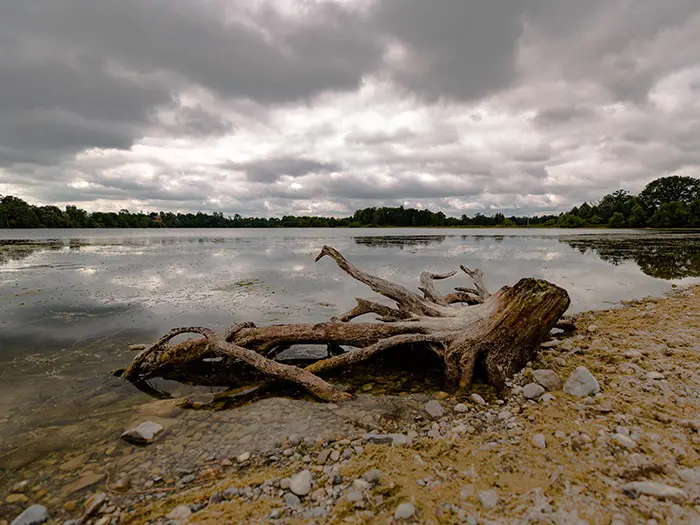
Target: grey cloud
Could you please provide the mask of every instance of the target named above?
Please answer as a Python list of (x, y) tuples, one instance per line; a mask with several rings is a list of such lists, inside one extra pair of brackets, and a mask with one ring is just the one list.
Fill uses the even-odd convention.
[(228, 163), (222, 166), (225, 169), (245, 172), (248, 180), (252, 182), (274, 182), (278, 180), (283, 176), (297, 177), (311, 173), (328, 172), (334, 172), (342, 169), (339, 164), (331, 162), (323, 162), (308, 158), (298, 157), (280, 157), (244, 163)]
[(540, 110), (535, 118), (536, 122), (545, 126), (563, 124), (578, 119), (594, 117), (595, 113), (594, 109), (578, 106), (558, 106), (554, 107), (544, 108)]

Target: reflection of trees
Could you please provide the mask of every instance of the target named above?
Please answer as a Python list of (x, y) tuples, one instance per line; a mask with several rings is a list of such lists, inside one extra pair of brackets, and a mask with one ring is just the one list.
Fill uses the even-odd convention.
[(38, 251), (49, 250), (58, 250), (64, 247), (64, 244), (51, 242), (46, 244), (30, 243), (26, 241), (15, 241), (7, 240), (5, 241), (0, 241), (0, 265), (8, 264), (13, 261), (18, 261), (26, 258)]
[(416, 236), (376, 236), (354, 237), (354, 241), (358, 244), (376, 247), (392, 247), (397, 246), (401, 248), (408, 246), (428, 245), (436, 243), (443, 243), (446, 237), (445, 235), (418, 235)]
[(597, 236), (583, 236), (561, 240), (584, 254), (591, 251), (603, 260), (617, 266), (624, 261), (631, 260), (635, 262), (646, 275), (663, 279), (677, 279), (685, 277), (700, 277), (700, 235), (666, 234), (653, 234), (628, 237), (607, 235)]

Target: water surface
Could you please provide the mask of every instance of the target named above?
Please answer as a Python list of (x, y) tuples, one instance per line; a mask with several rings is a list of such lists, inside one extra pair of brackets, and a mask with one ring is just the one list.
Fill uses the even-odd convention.
[[(51, 441), (53, 447), (75, 445), (75, 431), (63, 442), (55, 437), (69, 427), (80, 430), (88, 440), (103, 422), (102, 435), (122, 424), (119, 413), (150, 398), (107, 372), (128, 363), (134, 355), (125, 350), (128, 344), (149, 341), (177, 325), (205, 325), (219, 330), (236, 321), (251, 320), (257, 323), (324, 321), (352, 307), (355, 297), (372, 297), (372, 292), (341, 272), (329, 258), (314, 264), (314, 257), (325, 243), (334, 246), (361, 268), (415, 289), (421, 270), (444, 272), (462, 265), (484, 269), (486, 284), (493, 291), (526, 276), (546, 279), (567, 289), (572, 297), (571, 312), (608, 307), (622, 300), (662, 294), (673, 285), (691, 284), (700, 276), (700, 234), (597, 230), (391, 229), (99, 230), (0, 230), (0, 456), (9, 451)], [(468, 277), (462, 274), (436, 285), (447, 294), (452, 287), (469, 285)]]

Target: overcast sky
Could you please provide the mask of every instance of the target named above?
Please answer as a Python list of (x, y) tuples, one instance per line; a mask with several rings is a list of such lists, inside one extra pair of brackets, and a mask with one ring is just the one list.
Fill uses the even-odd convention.
[(669, 174), (700, 176), (700, 1), (689, 0), (0, 0), (0, 194), (14, 194), (34, 203), (74, 203), (92, 210), (196, 210), (265, 215), (299, 214), (344, 215), (364, 206), (401, 204), (442, 210), (449, 215), (503, 212), (507, 215), (558, 212), (621, 187), (636, 192), (652, 179)]

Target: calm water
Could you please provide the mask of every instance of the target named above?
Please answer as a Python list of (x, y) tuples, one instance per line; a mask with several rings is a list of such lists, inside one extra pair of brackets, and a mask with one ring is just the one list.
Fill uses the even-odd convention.
[[(379, 229), (225, 230), (0, 230), (0, 456), (28, 435), (42, 437), (42, 430), (67, 424), (78, 425), (87, 415), (132, 406), (149, 399), (130, 385), (108, 375), (110, 369), (127, 364), (134, 355), (126, 351), (127, 344), (149, 341), (175, 326), (201, 324), (220, 329), (236, 321), (274, 322), (323, 321), (353, 306), (355, 297), (371, 297), (373, 293), (341, 272), (329, 258), (314, 264), (314, 257), (325, 243), (337, 248), (359, 267), (415, 289), (421, 270), (443, 272), (461, 265), (483, 268), (491, 291), (526, 276), (544, 278), (568, 289), (572, 299), (571, 311), (607, 307), (621, 300), (663, 294), (673, 284), (691, 284), (700, 278), (700, 234), (570, 230)], [(469, 282), (464, 275), (437, 284), (445, 292)]]

